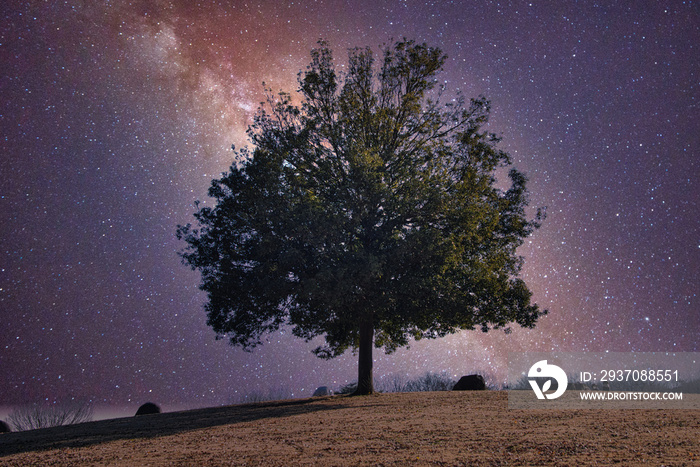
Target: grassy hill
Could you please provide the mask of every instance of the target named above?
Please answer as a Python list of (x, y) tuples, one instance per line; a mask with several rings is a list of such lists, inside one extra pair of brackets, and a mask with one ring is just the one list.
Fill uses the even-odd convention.
[(602, 465), (617, 463), (623, 465), (700, 465), (700, 421), (695, 410), (567, 410), (507, 410), (507, 394), (501, 390), (480, 392), (444, 392), (381, 394), (362, 397), (340, 396), (239, 405), (92, 422), (69, 426), (0, 435), (0, 465), (263, 465), (267, 466), (320, 465), (326, 466), (377, 465)]

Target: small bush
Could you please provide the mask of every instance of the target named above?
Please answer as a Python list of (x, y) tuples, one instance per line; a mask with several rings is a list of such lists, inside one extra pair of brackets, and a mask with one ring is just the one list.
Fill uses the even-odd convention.
[(355, 392), (357, 388), (357, 382), (353, 382), (348, 384), (347, 384), (336, 391), (335, 390), (336, 394), (351, 394)]
[(6, 433), (11, 432), (11, 430), (10, 426), (6, 423), (4, 421), (0, 420), (0, 433)]
[(157, 414), (161, 413), (160, 407), (156, 404), (151, 402), (147, 402), (140, 406), (136, 412), (135, 416), (146, 415)]

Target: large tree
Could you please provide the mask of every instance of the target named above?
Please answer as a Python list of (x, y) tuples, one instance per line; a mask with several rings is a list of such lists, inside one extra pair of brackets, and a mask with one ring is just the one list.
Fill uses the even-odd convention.
[(491, 106), (484, 97), (467, 101), (458, 95), (444, 103), (443, 87), (435, 85), (447, 57), (439, 49), (405, 40), (385, 47), (378, 66), (370, 49), (350, 49), (347, 70), (337, 72), (329, 46), (322, 41), (311, 53), (311, 64), (299, 77), (299, 104), (288, 94), (270, 92), (247, 132), (253, 147), (240, 149), (230, 171), (213, 181), (208, 194), (216, 200), (215, 207), (199, 207), (195, 215), (198, 226), (178, 226), (178, 237), (189, 244), (181, 253), (185, 263), (202, 272), (201, 289), (207, 292), (208, 323), (220, 337), (229, 337), (231, 344), (249, 349), (261, 343), (261, 335), (289, 325), (295, 336), (308, 340), (324, 335), (326, 344), (313, 351), (322, 358), (333, 358), (350, 348), (359, 351), (357, 394), (373, 393), (373, 346), (390, 352), (413, 339), (436, 338), (462, 330), (503, 328), (512, 322), (531, 328), (544, 312), (531, 302), (531, 293), (519, 274), (524, 260), (515, 251), (540, 223), (541, 211), (528, 221), (525, 211), (527, 204), (526, 176), (512, 167), (509, 154), (496, 148), (499, 137), (484, 130)]

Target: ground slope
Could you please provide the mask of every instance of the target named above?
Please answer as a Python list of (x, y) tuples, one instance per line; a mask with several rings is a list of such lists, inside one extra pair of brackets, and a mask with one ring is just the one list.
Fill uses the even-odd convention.
[(505, 391), (388, 394), (360, 397), (340, 396), (215, 408), (94, 422), (66, 427), (0, 435), (0, 465), (254, 465), (277, 466), (304, 465), (342, 466), (359, 465), (653, 465), (700, 466), (700, 418), (697, 410), (575, 410), (562, 411), (508, 410)]

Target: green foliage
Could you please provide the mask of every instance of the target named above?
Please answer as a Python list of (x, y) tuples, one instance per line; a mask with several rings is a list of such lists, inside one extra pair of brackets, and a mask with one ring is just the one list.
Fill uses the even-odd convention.
[(543, 211), (530, 221), (524, 216), (527, 203), (526, 177), (514, 168), (509, 168), (510, 189), (496, 189), (496, 171), (511, 166), (510, 155), (496, 148), (499, 137), (482, 129), (488, 120), (490, 104), (483, 96), (467, 103), (461, 95), (442, 103), (444, 88), (435, 85), (446, 58), (439, 49), (404, 40), (385, 48), (380, 66), (369, 49), (351, 49), (346, 73), (336, 72), (330, 48), (324, 43), (312, 51), (309, 69), (299, 74), (301, 105), (294, 105), (289, 94), (269, 95), (247, 132), (254, 148), (238, 150), (238, 163), (213, 183), (208, 194), (216, 200), (214, 208), (203, 207), (195, 213), (198, 226), (178, 226), (178, 237), (189, 245), (181, 254), (184, 262), (202, 273), (201, 289), (208, 293), (208, 323), (220, 337), (229, 337), (231, 344), (248, 349), (261, 343), (261, 335), (289, 324), (295, 336), (309, 340), (323, 334), (326, 344), (316, 349), (316, 355), (327, 359), (359, 347), (361, 367), (368, 340), (390, 352), (414, 339), (441, 337), (461, 330), (506, 328), (509, 322), (532, 328), (544, 312), (530, 302), (531, 292), (518, 276), (523, 262), (515, 250), (541, 224)]

